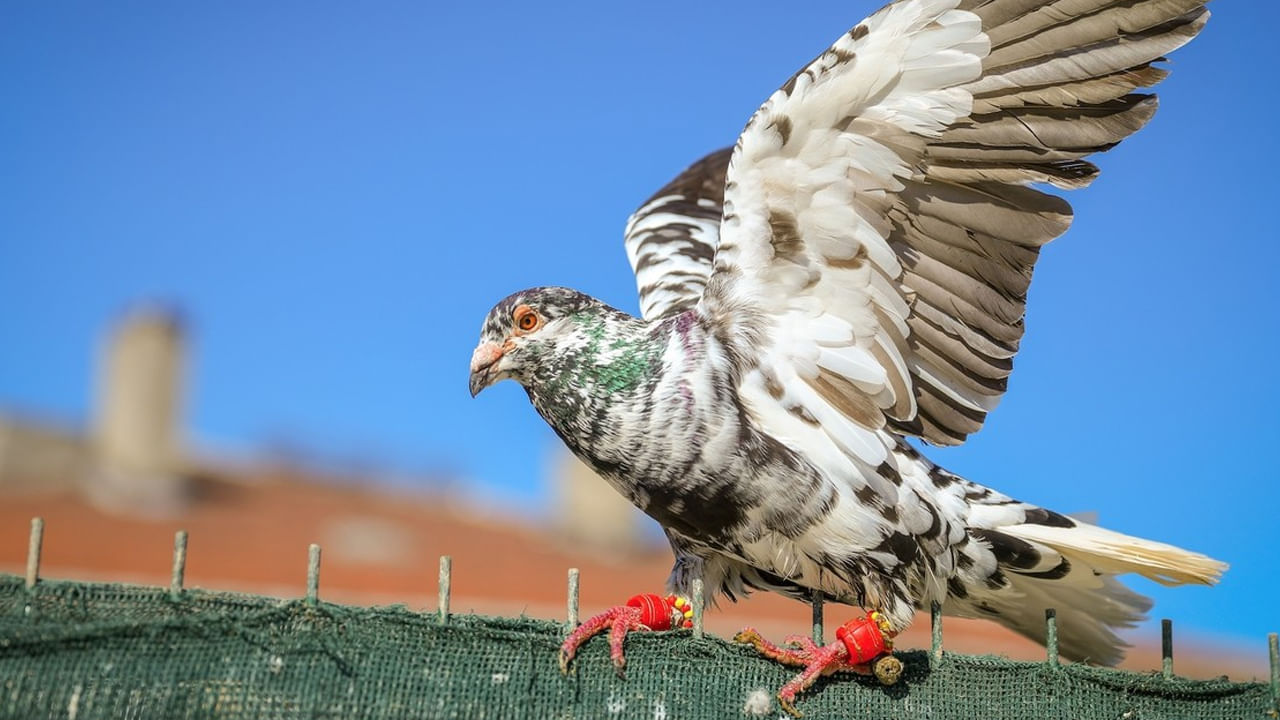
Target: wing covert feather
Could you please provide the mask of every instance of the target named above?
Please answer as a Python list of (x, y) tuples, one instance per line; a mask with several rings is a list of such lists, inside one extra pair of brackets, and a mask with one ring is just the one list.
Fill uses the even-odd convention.
[[(1209, 17), (1202, 0), (898, 0), (856, 26), (771, 96), (749, 121), (727, 163), (720, 230), (697, 238), (715, 249), (711, 273), (696, 278), (705, 288), (697, 308), (729, 343), (745, 377), (757, 372), (768, 391), (744, 393), (760, 417), (781, 417), (766, 402), (812, 424), (853, 459), (873, 465), (884, 461), (884, 427), (938, 444), (958, 444), (978, 429), (1004, 393), (1023, 331), (1026, 296), (1040, 246), (1064, 233), (1072, 220), (1067, 202), (1030, 186), (1086, 187), (1099, 172), (1086, 158), (1110, 148), (1143, 126), (1155, 114), (1155, 97), (1134, 91), (1161, 81), (1166, 73), (1152, 64), (1196, 35)], [(683, 278), (641, 281), (646, 318), (690, 305)], [(657, 240), (628, 231), (634, 264)]]

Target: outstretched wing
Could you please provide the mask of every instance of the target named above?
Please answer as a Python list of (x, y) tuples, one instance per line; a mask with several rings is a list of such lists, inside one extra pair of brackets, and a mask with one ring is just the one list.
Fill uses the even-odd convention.
[(652, 196), (629, 218), (624, 234), (625, 247), (636, 278), (642, 316), (649, 321), (692, 308), (701, 296), (707, 279), (712, 270), (712, 260), (717, 244), (723, 205), (725, 178), (732, 148), (724, 148), (708, 155), (693, 164)]
[(1192, 38), (1208, 19), (1203, 0), (898, 0), (854, 28), (768, 99), (743, 131), (729, 164), (719, 244), (699, 309), (717, 328), (743, 373), (742, 398), (775, 436), (794, 438), (818, 432), (845, 452), (875, 466), (885, 459), (884, 427), (938, 444), (958, 444), (978, 429), (1003, 393), (1021, 337), (1026, 293), (1040, 246), (1066, 231), (1072, 216), (1066, 201), (1028, 186), (1039, 182), (1070, 189), (1087, 185), (1098, 172), (1084, 157), (1109, 148), (1142, 126), (1155, 113), (1155, 97), (1131, 92), (1165, 77), (1152, 63)]

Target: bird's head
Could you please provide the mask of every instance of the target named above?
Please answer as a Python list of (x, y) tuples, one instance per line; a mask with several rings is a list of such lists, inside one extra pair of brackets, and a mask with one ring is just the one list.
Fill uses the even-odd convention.
[(562, 349), (578, 342), (580, 335), (578, 325), (572, 319), (586, 312), (608, 307), (587, 295), (571, 289), (558, 287), (539, 287), (518, 292), (497, 303), (489, 312), (482, 327), (480, 341), (473, 354), (470, 366), (470, 391), (473, 397), (487, 387), (503, 379), (511, 378), (528, 387), (530, 381), (554, 359), (563, 356)]

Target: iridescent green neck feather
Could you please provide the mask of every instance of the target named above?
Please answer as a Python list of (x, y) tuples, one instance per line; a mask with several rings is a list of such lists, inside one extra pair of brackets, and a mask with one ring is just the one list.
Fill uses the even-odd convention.
[(600, 428), (591, 420), (618, 402), (630, 398), (652, 386), (660, 375), (663, 354), (666, 344), (666, 334), (642, 321), (610, 308), (599, 306), (584, 309), (567, 318), (574, 328), (569, 338), (541, 355), (526, 387), (533, 403), (567, 442), (572, 435), (576, 445), (588, 444)]

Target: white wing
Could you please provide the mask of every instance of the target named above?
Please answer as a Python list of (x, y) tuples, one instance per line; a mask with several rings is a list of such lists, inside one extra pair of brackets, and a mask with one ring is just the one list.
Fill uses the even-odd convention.
[(1024, 302), (1039, 247), (1067, 230), (1072, 215), (1066, 201), (1027, 186), (1038, 182), (1072, 189), (1089, 184), (1098, 170), (1083, 157), (1109, 148), (1151, 119), (1155, 98), (1130, 91), (1158, 82), (1166, 73), (1150, 64), (1193, 37), (1208, 19), (1203, 0), (898, 0), (861, 23), (776, 92), (755, 114), (738, 140), (728, 171), (719, 244), (698, 310), (715, 325), (743, 376), (740, 395), (768, 430), (781, 438), (818, 437), (873, 467), (885, 460), (886, 428), (940, 444), (956, 444), (979, 428), (1004, 391), (1023, 330)]

